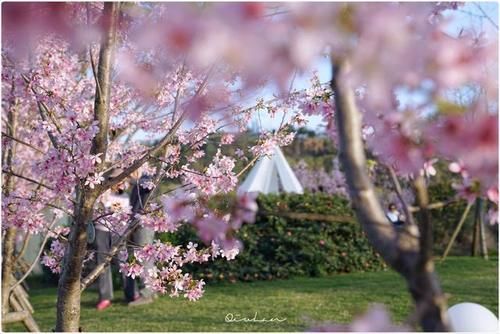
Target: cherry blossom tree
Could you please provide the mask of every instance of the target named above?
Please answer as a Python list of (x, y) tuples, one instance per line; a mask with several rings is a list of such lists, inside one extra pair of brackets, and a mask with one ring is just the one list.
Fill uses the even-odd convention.
[[(222, 146), (230, 144), (237, 132), (245, 128), (254, 113), (283, 114), (278, 131), (262, 133), (257, 144), (250, 148), (255, 160), (276, 145), (287, 145), (294, 137), (288, 129), (304, 124), (307, 115), (320, 115), (327, 121), (327, 132), (339, 145), (342, 168), (357, 217), (373, 247), (381, 254), (385, 261), (405, 278), (416, 306), (413, 318), (424, 330), (447, 330), (446, 302), (434, 270), (426, 174), (432, 171), (433, 158), (444, 160), (464, 179), (457, 192), (470, 199), (484, 196), (498, 206), (498, 98), (496, 36), (474, 36), (464, 31), (454, 35), (445, 32), (448, 21), (445, 13), (458, 7), (455, 3), (353, 4), (275, 4), (255, 3), (226, 4), (98, 3), (76, 4), (7, 4), (3, 5), (3, 148), (4, 199), (2, 204), (4, 257), (2, 265), (3, 291), (9, 291), (9, 263), (17, 230), (29, 233), (52, 232), (58, 240), (42, 260), (61, 275), (58, 290), (56, 331), (78, 331), (81, 291), (102, 271), (104, 264), (82, 279), (82, 267), (87, 258), (87, 226), (104, 220), (120, 237), (107, 258), (120, 255), (121, 270), (130, 276), (141, 276), (156, 291), (195, 300), (202, 295), (204, 281), (196, 281), (181, 270), (184, 263), (203, 262), (219, 255), (231, 259), (239, 245), (232, 232), (244, 222), (250, 222), (257, 207), (249, 195), (238, 198), (228, 212), (216, 212), (206, 205), (211, 196), (233, 190), (242, 171), (234, 171), (234, 158), (224, 155)], [(367, 150), (387, 167), (410, 223), (399, 233), (388, 223), (367, 171)], [(207, 247), (199, 250), (196, 245), (175, 246), (156, 242), (130, 253), (120, 252), (121, 242), (140, 224), (160, 231), (173, 232), (181, 222), (193, 223)], [(146, 186), (154, 191), (144, 210), (133, 214), (125, 209), (111, 214), (96, 205), (110, 188), (120, 184), (137, 171), (151, 176)], [(322, 84), (313, 76), (310, 89), (298, 91), (290, 84), (297, 73), (307, 72), (318, 58), (332, 62), (332, 83)], [(194, 162), (205, 154), (202, 147), (210, 136), (225, 131), (220, 149), (203, 171), (194, 169)], [(418, 206), (418, 224), (397, 185), (402, 177), (413, 184)], [(50, 207), (56, 216), (66, 213), (72, 220), (69, 230), (54, 230), (41, 212)], [(474, 86), (480, 94), (463, 105), (447, 97), (450, 90)], [(158, 184), (165, 178), (179, 182), (177, 194), (158, 194)], [(400, 101), (401, 91), (421, 96), (419, 104), (402, 107)], [(254, 100), (263, 87), (276, 86), (275, 98)], [(144, 270), (145, 262), (155, 262), (154, 270)], [(142, 137), (155, 143), (146, 146)]]
[(343, 197), (348, 198), (348, 195), (346, 187), (345, 178), (342, 172), (339, 168), (339, 163), (338, 159), (334, 159), (332, 169), (330, 172), (326, 172), (323, 167), (317, 170), (310, 168), (304, 160), (300, 160), (295, 167), (294, 171), (302, 186), (307, 190), (313, 192), (322, 192)]
[[(205, 205), (210, 196), (234, 190), (239, 175), (234, 169), (236, 161), (219, 150), (205, 170), (197, 170), (190, 165), (204, 155), (203, 146), (211, 136), (224, 132), (219, 146), (230, 144), (235, 134), (246, 128), (246, 123), (257, 106), (244, 109), (241, 104), (249, 90), (238, 87), (238, 73), (221, 63), (202, 65), (188, 62), (186, 50), (177, 50), (181, 41), (174, 38), (169, 48), (143, 45), (128, 38), (143, 33), (144, 23), (162, 19), (164, 8), (156, 11), (146, 5), (132, 8), (124, 3), (57, 5), (35, 4), (5, 6), (6, 41), (3, 51), (4, 106), (7, 114), (3, 134), (6, 151), (3, 167), (5, 178), (3, 209), (4, 252), (3, 273), (4, 309), (8, 310), (9, 292), (21, 282), (10, 282), (16, 232), (30, 234), (45, 233), (46, 237), (55, 237), (49, 250), (43, 254), (42, 263), (61, 276), (59, 280), (56, 330), (78, 331), (81, 291), (95, 279), (115, 255), (121, 260), (120, 271), (131, 277), (141, 276), (153, 291), (196, 300), (202, 296), (204, 283), (181, 271), (184, 263), (205, 262), (220, 255), (230, 260), (238, 253), (239, 243), (232, 235), (232, 230), (253, 219), (256, 209), (253, 196), (241, 195), (229, 212), (215, 212)], [(139, 213), (124, 207), (112, 212), (97, 204), (105, 201), (110, 188), (121, 183), (137, 170), (152, 177), (143, 187), (155, 189), (163, 179), (177, 180), (180, 186), (175, 195), (157, 193), (159, 201), (152, 201)], [(120, 250), (125, 239), (139, 225), (161, 232), (173, 232), (185, 221), (194, 224), (207, 247), (199, 250), (196, 245), (175, 246), (157, 241), (128, 253)], [(119, 237), (110, 254), (108, 261), (95, 269), (86, 277), (81, 277), (83, 265), (94, 254), (87, 251), (87, 228), (93, 224), (104, 224)], [(283, 123), (282, 129), (274, 133), (263, 133), (261, 141), (251, 148), (256, 157), (267, 152), (270, 146), (285, 144), (292, 139), (286, 129), (295, 123)], [(11, 29), (12, 19), (26, 19), (31, 44), (27, 49), (15, 42), (18, 31)], [(57, 228), (43, 216), (46, 208), (51, 208), (55, 219), (67, 214), (72, 221), (69, 228)], [(156, 141), (151, 147), (135, 136), (142, 131), (146, 140)], [(144, 11), (140, 20), (134, 20), (132, 10)], [(153, 269), (145, 270), (145, 263), (153, 261)], [(111, 178), (111, 171), (121, 171)], [(69, 27), (72, 19), (77, 27)]]

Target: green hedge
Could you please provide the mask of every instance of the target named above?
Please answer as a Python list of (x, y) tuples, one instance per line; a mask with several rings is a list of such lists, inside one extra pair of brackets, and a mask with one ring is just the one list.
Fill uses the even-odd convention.
[[(237, 233), (238, 237), (244, 243), (244, 249), (234, 260), (228, 261), (220, 259), (206, 264), (190, 266), (189, 271), (194, 273), (197, 277), (212, 281), (231, 281), (242, 280), (246, 281), (267, 279), (284, 278), (291, 276), (316, 276), (357, 271), (370, 271), (382, 269), (386, 267), (379, 255), (374, 252), (357, 224), (352, 222), (327, 222), (292, 219), (275, 213), (285, 212), (316, 213), (337, 216), (354, 216), (350, 206), (345, 199), (324, 194), (281, 194), (275, 195), (258, 196), (259, 210), (255, 224), (245, 224)], [(191, 240), (200, 243), (191, 226), (185, 226), (174, 235), (173, 242), (185, 244)]]

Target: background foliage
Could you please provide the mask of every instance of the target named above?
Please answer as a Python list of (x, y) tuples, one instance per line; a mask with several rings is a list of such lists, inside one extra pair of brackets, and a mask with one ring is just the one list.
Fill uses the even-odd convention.
[[(350, 222), (330, 222), (299, 219), (295, 219), (285, 216), (286, 212), (319, 213), (326, 215), (352, 217), (353, 213), (348, 202), (343, 198), (317, 193), (300, 195), (296, 194), (260, 195), (258, 199), (259, 213), (255, 223), (244, 225), (238, 232), (238, 238), (242, 240), (245, 249), (232, 261), (217, 260), (203, 265), (195, 265), (188, 269), (196, 275), (209, 281), (238, 280), (249, 281), (263, 279), (268, 280), (293, 276), (320, 276), (336, 273), (379, 270), (385, 268), (385, 264), (373, 250), (357, 224)], [(167, 237), (174, 243), (184, 244), (190, 241), (201, 243), (190, 226), (184, 226), (178, 233)]]

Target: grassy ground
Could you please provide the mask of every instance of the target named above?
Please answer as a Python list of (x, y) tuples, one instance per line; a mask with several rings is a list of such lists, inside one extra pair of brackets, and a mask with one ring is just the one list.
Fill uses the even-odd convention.
[[(152, 304), (132, 308), (125, 306), (121, 291), (115, 292), (116, 299), (111, 308), (98, 313), (94, 308), (97, 296), (95, 292), (90, 291), (83, 293), (81, 324), (84, 331), (155, 331), (159, 332), (174, 331), (302, 331), (315, 321), (326, 319), (338, 322), (349, 322), (355, 314), (363, 310), (371, 303), (377, 302), (386, 304), (397, 322), (403, 321), (411, 309), (411, 302), (403, 281), (398, 275), (390, 271), (385, 272), (345, 274), (324, 278), (297, 278), (279, 281), (212, 285), (207, 287), (205, 296), (199, 301), (194, 303), (181, 299), (172, 299), (168, 297), (161, 297)], [(443, 264), (438, 264), (437, 269), (444, 289), (450, 296), (449, 305), (467, 301), (480, 303), (498, 315), (498, 258), (487, 261), (478, 258), (460, 257), (451, 257)], [(31, 300), (36, 311), (35, 318), (43, 331), (51, 331), (55, 322), (55, 288), (40, 288), (31, 290)], [(277, 317), (287, 319), (282, 322), (258, 323), (245, 322), (226, 323), (224, 319), (228, 313), (242, 317), (253, 318), (256, 311), (258, 319)], [(22, 330), (21, 326), (16, 325), (6, 328), (10, 330)]]

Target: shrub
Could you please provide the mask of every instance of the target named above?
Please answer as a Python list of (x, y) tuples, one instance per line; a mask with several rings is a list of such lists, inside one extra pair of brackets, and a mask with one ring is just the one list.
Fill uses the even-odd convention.
[[(288, 218), (285, 212), (317, 213), (328, 215), (353, 217), (353, 213), (348, 202), (342, 198), (317, 193), (300, 195), (294, 194), (264, 195), (258, 196), (259, 210), (255, 224), (245, 224), (238, 232), (238, 238), (244, 243), (244, 250), (233, 260), (228, 262), (219, 260), (201, 265), (197, 264), (188, 269), (198, 277), (211, 281), (227, 281), (284, 278), (292, 276), (316, 276), (357, 271), (370, 271), (383, 269), (385, 265), (379, 255), (374, 252), (362, 232), (358, 224), (351, 222), (331, 222)], [(184, 244), (190, 241), (201, 243), (190, 226), (185, 226), (169, 239), (175, 243)]]

